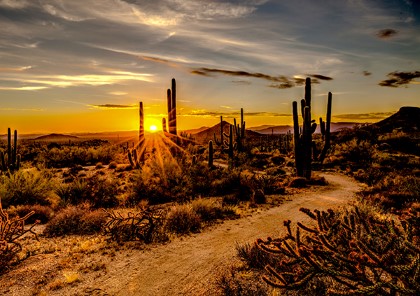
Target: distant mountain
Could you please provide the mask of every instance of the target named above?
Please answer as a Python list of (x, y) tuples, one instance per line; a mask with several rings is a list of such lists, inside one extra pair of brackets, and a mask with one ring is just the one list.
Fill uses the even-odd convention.
[(407, 107), (401, 107), (398, 112), (383, 120), (371, 125), (379, 129), (379, 131), (383, 133), (387, 133), (391, 132), (395, 129), (400, 129), (405, 132), (420, 131), (420, 107), (411, 107), (405, 106)]
[(193, 135), (205, 130), (209, 128), (209, 127), (204, 126), (202, 127), (194, 129), (184, 130), (182, 131), (185, 132), (188, 134), (189, 134)]
[[(211, 140), (214, 140), (214, 134), (216, 134), (217, 139), (220, 140), (220, 129), (221, 123), (219, 123), (211, 127), (207, 128), (193, 135), (196, 141), (204, 144)], [(254, 137), (261, 137), (261, 134), (257, 132), (250, 130), (246, 129), (246, 136), (251, 138)], [(228, 134), (229, 133), (229, 129), (230, 123), (226, 122), (228, 121), (223, 121), (223, 131)]]
[(290, 130), (292, 133), (293, 131), (293, 126), (285, 125), (276, 126), (272, 125), (264, 125), (262, 126), (254, 127), (250, 128), (250, 130), (255, 131), (262, 134), (282, 134), (286, 133)]
[(79, 137), (70, 135), (66, 135), (62, 134), (52, 133), (52, 134), (40, 136), (33, 139), (33, 140), (46, 141), (57, 141), (74, 140), (79, 139)]
[[(293, 126), (287, 125), (281, 125), (277, 126), (271, 125), (262, 125), (264, 126), (253, 127), (249, 129), (251, 130), (259, 132), (257, 133), (266, 134), (283, 134), (288, 132), (289, 131), (293, 132)], [(346, 128), (352, 128), (359, 123), (349, 122), (340, 122), (334, 123), (335, 122), (331, 123), (331, 132), (335, 132)], [(320, 133), (320, 130), (319, 123), (316, 130), (316, 133)]]

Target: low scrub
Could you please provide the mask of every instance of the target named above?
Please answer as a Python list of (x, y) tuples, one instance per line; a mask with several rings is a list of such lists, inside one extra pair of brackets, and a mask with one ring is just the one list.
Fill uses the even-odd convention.
[(25, 229), (25, 222), (33, 213), (33, 211), (22, 217), (17, 216), (12, 218), (10, 218), (8, 214), (2, 207), (0, 202), (0, 274), (6, 270), (13, 264), (19, 261), (18, 254), (22, 249), (22, 245), (18, 241), (24, 234), (30, 233), (36, 236), (36, 234), (32, 231), (33, 225), (30, 227)]
[(100, 232), (102, 228), (106, 221), (106, 215), (104, 211), (91, 209), (88, 205), (82, 205), (80, 206), (69, 206), (63, 209), (50, 220), (46, 225), (44, 232), (45, 235), (53, 237), (54, 236), (61, 236), (71, 234), (92, 234)]
[(202, 221), (206, 222), (210, 222), (215, 220), (233, 217), (237, 217), (236, 210), (232, 207), (228, 206), (224, 206), (219, 202), (213, 199), (198, 198), (198, 199), (192, 201), (191, 206), (192, 210), (199, 216)]
[(17, 207), (13, 206), (9, 208), (7, 212), (8, 212), (11, 217), (23, 217), (29, 214), (29, 213), (33, 213), (26, 219), (26, 224), (32, 224), (38, 221), (38, 223), (44, 224), (48, 222), (52, 217), (53, 215), (53, 211), (51, 207), (50, 206), (36, 205), (18, 205)]
[(77, 205), (85, 202), (89, 203), (95, 208), (108, 208), (117, 206), (119, 202), (117, 198), (118, 192), (118, 186), (116, 181), (106, 178), (95, 175), (88, 178), (75, 178), (72, 183), (61, 185), (56, 191), (57, 195), (61, 198), (63, 204)]
[(108, 220), (104, 226), (104, 234), (108, 236), (112, 240), (119, 242), (132, 241), (141, 241), (146, 243), (159, 242), (164, 242), (170, 239), (164, 231), (164, 213), (160, 211), (153, 211), (147, 208), (138, 212), (130, 212), (124, 215), (119, 212), (109, 211), (105, 211)]
[(176, 205), (171, 208), (168, 213), (167, 218), (166, 228), (171, 232), (178, 234), (186, 234), (192, 232), (198, 232), (202, 227), (202, 222), (200, 217), (194, 210), (190, 204), (183, 204), (179, 205)]
[(47, 173), (35, 171), (36, 172), (21, 171), (17, 171), (13, 173), (2, 175), (0, 181), (0, 194), (3, 206), (6, 208), (13, 205), (33, 204), (48, 205), (52, 196), (55, 185), (51, 178)]

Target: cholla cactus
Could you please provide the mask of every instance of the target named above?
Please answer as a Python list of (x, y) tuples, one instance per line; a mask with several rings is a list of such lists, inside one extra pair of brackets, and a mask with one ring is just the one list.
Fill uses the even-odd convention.
[(3, 210), (0, 201), (0, 273), (9, 266), (11, 262), (15, 260), (19, 251), (21, 251), (22, 247), (18, 240), (20, 238), (24, 235), (28, 233), (32, 234), (37, 238), (35, 233), (32, 229), (37, 223), (33, 224), (29, 229), (25, 229), (25, 221), (36, 212), (32, 211), (25, 216), (21, 217), (9, 218), (7, 212)]
[(405, 219), (399, 226), (393, 219), (386, 219), (376, 216), (369, 211), (363, 212), (356, 207), (341, 214), (330, 210), (326, 212), (316, 210), (300, 209), (314, 221), (316, 226), (307, 226), (297, 222), (296, 230), (292, 230), (290, 220), (283, 222), (288, 232), (284, 237), (276, 239), (258, 240), (257, 244), (262, 251), (277, 255), (280, 262), (278, 266), (265, 266), (268, 273), (263, 279), (272, 286), (287, 290), (302, 290), (315, 278), (330, 278), (326, 282), (328, 295), (420, 295), (420, 260), (419, 235), (411, 230), (419, 226), (420, 216), (418, 212), (409, 219)]

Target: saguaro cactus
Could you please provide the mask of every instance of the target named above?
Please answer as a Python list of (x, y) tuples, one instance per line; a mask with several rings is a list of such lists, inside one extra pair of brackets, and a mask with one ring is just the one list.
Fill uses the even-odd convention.
[(241, 120), (240, 124), (236, 124), (236, 119), (234, 119), (235, 133), (236, 141), (238, 150), (241, 151), (243, 147), (243, 142), (245, 138), (245, 122), (243, 119), (244, 117), (243, 108), (241, 108)]
[(217, 140), (215, 132), (214, 135), (214, 141), (216, 145), (221, 147), (223, 150), (224, 146), (224, 133), (223, 128), (224, 124), (223, 120), (223, 116), (220, 116), (220, 141)]
[(166, 118), (162, 118), (162, 129), (165, 134), (167, 131)]
[(144, 117), (143, 106), (143, 102), (139, 102), (139, 146), (143, 146), (145, 140), (144, 125)]
[(168, 113), (168, 117), (169, 133), (175, 135), (177, 135), (177, 129), (176, 108), (176, 82), (174, 78), (172, 80), (171, 89), (167, 89), (167, 99)]
[[(302, 130), (301, 134), (298, 119), (297, 103), (295, 100), (292, 105), (293, 109), (294, 133), (295, 157), (295, 164), (297, 175), (309, 179), (311, 178), (313, 150), (312, 134), (315, 132), (317, 125), (314, 120), (311, 119), (311, 82), (310, 78), (306, 78), (305, 91), (305, 99), (301, 99), (301, 109), (303, 121)], [(328, 93), (327, 120), (326, 128), (321, 118), (320, 121), (321, 131), (324, 135), (325, 144), (319, 159), (322, 161), (325, 157), (325, 155), (330, 145), (330, 126), (331, 116), (332, 94)]]
[(224, 143), (225, 148), (228, 150), (228, 157), (232, 159), (234, 155), (234, 149), (235, 147), (233, 137), (233, 125), (230, 125), (229, 128), (229, 134), (224, 133), (224, 137), (228, 138), (228, 141), (225, 140)]
[(214, 151), (213, 146), (213, 142), (214, 141), (210, 140), (208, 146), (209, 144), (208, 151), (208, 165), (210, 168), (213, 167), (213, 157)]
[(331, 120), (332, 100), (332, 94), (330, 91), (328, 94), (327, 113), (326, 120), (326, 124), (320, 117), (320, 122), (321, 132), (324, 140), (324, 144), (323, 148), (319, 157), (319, 161), (322, 163), (324, 160), (327, 152), (330, 147), (330, 126)]
[(299, 125), (297, 111), (297, 103), (295, 100), (292, 105), (293, 107), (294, 134), (295, 146), (295, 164), (297, 175), (309, 179), (311, 178), (312, 149), (312, 133), (314, 133), (316, 128), (316, 123), (311, 120), (311, 82), (310, 78), (306, 78), (305, 89), (305, 98), (301, 100), (301, 109), (303, 121), (302, 130), (302, 134), (299, 134)]
[(12, 144), (12, 139), (11, 130), (12, 129), (8, 128), (8, 134), (7, 141), (8, 139), (7, 150), (7, 154), (6, 154), (2, 151), (0, 152), (1, 168), (0, 166), (1, 171), (12, 171), (17, 170), (20, 168), (20, 164), (21, 158), (20, 154), (17, 154), (17, 130), (14, 130), (13, 147)]

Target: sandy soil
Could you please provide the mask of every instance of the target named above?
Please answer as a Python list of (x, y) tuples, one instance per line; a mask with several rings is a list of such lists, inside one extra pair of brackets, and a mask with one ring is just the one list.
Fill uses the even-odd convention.
[[(178, 238), (165, 245), (160, 245), (147, 250), (133, 250), (116, 252), (112, 259), (106, 263), (106, 272), (85, 273), (80, 281), (49, 292), (43, 295), (203, 295), (207, 294), (212, 280), (218, 269), (229, 264), (236, 254), (235, 244), (251, 243), (258, 238), (275, 237), (284, 232), (283, 221), (289, 218), (293, 222), (307, 220), (307, 216), (299, 211), (300, 207), (323, 209), (334, 208), (345, 205), (354, 198), (355, 194), (360, 188), (358, 184), (348, 177), (334, 174), (324, 174), (330, 185), (323, 187), (313, 187), (308, 191), (295, 195), (280, 206), (266, 210), (259, 211), (251, 216), (235, 220), (230, 220), (199, 233), (186, 237)], [(21, 284), (19, 290), (14, 287), (5, 290), (0, 288), (0, 293), (6, 291), (11, 295), (34, 295), (34, 290)], [(0, 281), (0, 287), (5, 284), (5, 278)]]

